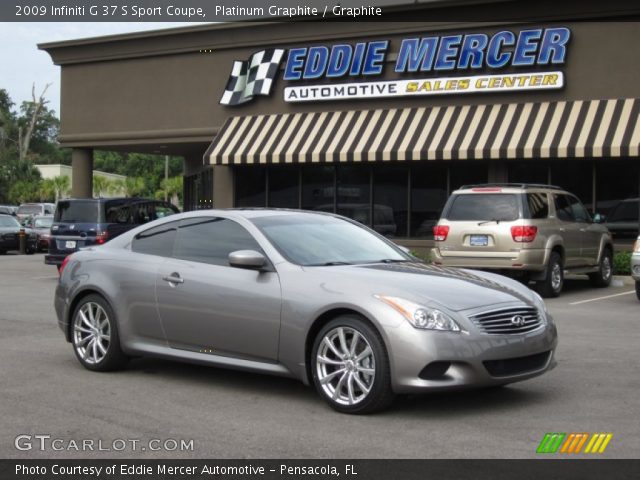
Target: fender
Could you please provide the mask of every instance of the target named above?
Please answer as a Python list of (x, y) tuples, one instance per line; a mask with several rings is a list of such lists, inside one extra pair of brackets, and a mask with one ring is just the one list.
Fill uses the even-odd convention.
[(544, 269), (538, 272), (532, 273), (530, 278), (534, 281), (539, 281), (545, 279), (547, 275), (547, 267), (550, 257), (551, 253), (555, 247), (561, 247), (564, 252), (564, 241), (562, 236), (557, 234), (553, 234), (548, 237), (545, 245), (544, 264)]

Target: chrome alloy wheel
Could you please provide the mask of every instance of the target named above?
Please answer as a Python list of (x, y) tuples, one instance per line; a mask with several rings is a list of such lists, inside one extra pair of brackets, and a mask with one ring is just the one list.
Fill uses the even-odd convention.
[(316, 358), (316, 369), (317, 377), (325, 394), (335, 402), (342, 405), (354, 405), (359, 403), (367, 397), (373, 385), (375, 377), (375, 360), (372, 348), (366, 338), (358, 331), (350, 327), (337, 327), (326, 333), (319, 346)]
[(76, 350), (80, 358), (86, 363), (95, 365), (101, 362), (107, 353), (109, 347), (111, 331), (110, 321), (103, 307), (96, 303), (92, 302), (87, 302), (77, 311), (73, 325), (73, 342)]
[(612, 274), (612, 270), (611, 259), (608, 255), (604, 255), (603, 259), (602, 260), (602, 271), (601, 275), (603, 280), (608, 281)]
[(551, 277), (551, 284), (552, 288), (556, 291), (560, 289), (562, 282), (562, 268), (560, 264), (556, 263), (552, 266)]

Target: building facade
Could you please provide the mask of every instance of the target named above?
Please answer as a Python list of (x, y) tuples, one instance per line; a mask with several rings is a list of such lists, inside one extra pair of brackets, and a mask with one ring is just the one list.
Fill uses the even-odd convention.
[(638, 12), (611, 10), (576, 21), (546, 17), (538, 21), (448, 22), (388, 22), (262, 23), (211, 25), (41, 45), (62, 68), (61, 145), (73, 148), (74, 194), (81, 197), (92, 192), (85, 172), (91, 171), (92, 149), (119, 150), (181, 155), (185, 158), (185, 209), (264, 206), (329, 211), (347, 215), (415, 249), (430, 245), (431, 231), (450, 192), (465, 184), (496, 182), (554, 183), (578, 195), (591, 211), (607, 215), (610, 222), (637, 222), (640, 192), (640, 82), (636, 81), (640, 63)]

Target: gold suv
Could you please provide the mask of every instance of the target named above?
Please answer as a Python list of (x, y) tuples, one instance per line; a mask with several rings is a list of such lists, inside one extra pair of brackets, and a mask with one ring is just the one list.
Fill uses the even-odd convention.
[(593, 286), (606, 287), (611, 283), (613, 250), (611, 234), (605, 226), (595, 222), (577, 197), (559, 187), (533, 184), (483, 184), (464, 186), (452, 193), (434, 230), (435, 247), (432, 251), (433, 262), (438, 265), (492, 270), (520, 277), (524, 282), (535, 281), (538, 292), (544, 297), (557, 297), (562, 290), (565, 273), (587, 274)]

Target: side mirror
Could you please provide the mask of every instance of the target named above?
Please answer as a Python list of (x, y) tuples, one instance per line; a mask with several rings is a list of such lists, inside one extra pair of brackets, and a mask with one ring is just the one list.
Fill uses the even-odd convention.
[(598, 224), (607, 222), (606, 221), (606, 216), (602, 214), (598, 213), (595, 213), (593, 217), (593, 219), (594, 223), (598, 223)]
[(240, 250), (229, 253), (228, 259), (230, 266), (238, 268), (251, 269), (260, 269), (264, 267), (266, 263), (266, 259), (264, 255), (254, 250)]

